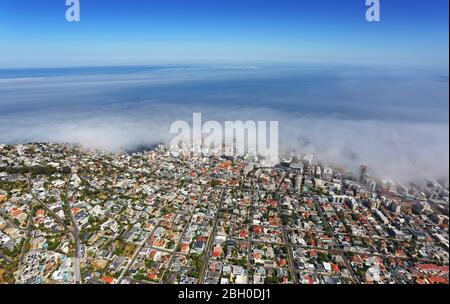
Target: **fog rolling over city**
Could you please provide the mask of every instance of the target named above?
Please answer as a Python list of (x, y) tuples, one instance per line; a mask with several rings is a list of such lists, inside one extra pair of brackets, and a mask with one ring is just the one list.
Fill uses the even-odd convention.
[(169, 126), (175, 120), (192, 121), (192, 112), (201, 112), (204, 120), (248, 120), (279, 121), (280, 152), (314, 153), (316, 159), (326, 164), (337, 164), (355, 172), (361, 164), (369, 164), (370, 173), (380, 178), (406, 182), (434, 178), (448, 183), (449, 165), (448, 72), (429, 69), (420, 70), (397, 68), (341, 66), (330, 67), (314, 66), (293, 66), (241, 65), (175, 66), (25, 70), (1, 70), (0, 75), (0, 143), (23, 143), (40, 141), (78, 143), (90, 148), (121, 152), (170, 141)]

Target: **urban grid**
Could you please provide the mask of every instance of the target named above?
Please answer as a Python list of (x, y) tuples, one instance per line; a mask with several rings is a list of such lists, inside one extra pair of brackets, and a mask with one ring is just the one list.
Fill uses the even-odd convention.
[(0, 283), (43, 284), (393, 284), (448, 284), (449, 242), (449, 190), (437, 181), (427, 180), (420, 184), (403, 184), (371, 177), (369, 166), (362, 165), (358, 174), (351, 174), (344, 168), (323, 165), (310, 154), (291, 154), (274, 167), (263, 167), (255, 157), (209, 156), (194, 156), (184, 150), (175, 151), (162, 144), (150, 150), (131, 153), (111, 153), (88, 150), (75, 145), (35, 143), (35, 144), (0, 145)]

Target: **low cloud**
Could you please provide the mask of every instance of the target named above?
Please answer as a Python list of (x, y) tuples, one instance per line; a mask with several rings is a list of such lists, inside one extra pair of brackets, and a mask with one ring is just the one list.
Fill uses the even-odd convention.
[[(127, 74), (43, 77), (27, 79), (0, 79), (0, 143), (19, 143), (41, 141), (79, 143), (87, 147), (118, 152), (169, 141), (169, 126), (175, 120), (191, 121), (193, 112), (201, 112), (204, 120), (278, 120), (280, 125), (280, 149), (285, 152), (313, 153), (323, 163), (338, 164), (355, 171), (361, 163), (368, 164), (372, 173), (378, 177), (408, 182), (428, 178), (445, 179), (448, 183), (449, 161), (449, 147), (448, 102), (441, 99), (448, 97), (448, 84), (439, 80), (444, 76), (424, 79), (414, 74), (390, 74), (388, 83), (380, 81), (378, 73), (314, 69), (305, 71), (276, 69), (272, 74), (268, 68), (248, 69), (225, 67), (217, 70), (199, 69), (173, 69)], [(411, 88), (411, 82), (421, 89), (420, 98), (405, 99), (416, 94), (407, 90)], [(396, 82), (401, 87), (394, 90)], [(376, 94), (369, 95), (375, 88)], [(366, 84), (366, 91), (361, 85)]]

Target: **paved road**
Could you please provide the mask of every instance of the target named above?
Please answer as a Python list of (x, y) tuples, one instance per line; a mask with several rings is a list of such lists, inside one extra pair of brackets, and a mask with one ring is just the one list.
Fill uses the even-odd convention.
[[(248, 283), (252, 282), (253, 281), (253, 277), (250, 273), (250, 272), (252, 265), (250, 261), (251, 261), (252, 255), (252, 237), (251, 226), (250, 222), (247, 226), (248, 237), (247, 240), (247, 261), (248, 279)], [(254, 201), (252, 194), (250, 201), (249, 210), (248, 218), (251, 219), (253, 218), (253, 214), (252, 210)]]
[[(27, 176), (28, 184), (28, 190), (33, 199), (39, 203), (47, 212), (53, 216), (59, 224), (63, 226), (66, 231), (70, 232), (71, 235), (74, 241), (74, 247), (75, 245), (74, 254), (74, 279), (75, 283), (80, 284), (81, 282), (81, 276), (79, 256), (79, 251), (80, 247), (79, 240), (79, 231), (76, 222), (72, 229), (52, 210), (33, 193), (31, 183), (31, 176), (29, 175)], [(72, 175), (70, 175), (66, 182), (65, 192), (67, 196), (67, 187)], [(72, 216), (71, 209), (69, 213), (72, 221), (74, 220)], [(70, 210), (70, 204), (68, 198), (68, 206)]]
[[(28, 216), (27, 222), (27, 226), (24, 230), (16, 225), (11, 217), (2, 210), (0, 210), (0, 214), (6, 217), (7, 219), (13, 227), (22, 231), (26, 231), (25, 238), (25, 240), (29, 239), (31, 235), (32, 229), (33, 228), (32, 223), (33, 216), (32, 215), (33, 205), (32, 201), (31, 204)], [(18, 257), (13, 259), (10, 258), (6, 256), (0, 251), (0, 257), (2, 258), (9, 263), (12, 263), (18, 260), (18, 270), (20, 271), (22, 267), (23, 259), (25, 255), (26, 251), (26, 247), (27, 243), (25, 241), (22, 246), (21, 251)]]
[(0, 210), (0, 215), (4, 217), (10, 224), (11, 225), (15, 228), (22, 231), (23, 231), (27, 230), (22, 228), (18, 226), (17, 226), (12, 217), (3, 210)]
[(31, 179), (29, 175), (28, 177), (28, 190), (30, 194), (36, 202), (37, 202), (50, 214), (51, 214), (54, 219), (62, 226), (63, 226), (66, 231), (69, 231), (69, 228), (61, 218), (52, 210), (43, 202), (32, 192), (31, 183)]
[(74, 272), (74, 280), (76, 284), (82, 284), (82, 279), (80, 267), (80, 248), (79, 229), (78, 225), (76, 221), (73, 216), (71, 205), (71, 200), (68, 196), (69, 185), (72, 177), (72, 172), (67, 179), (65, 186), (65, 194), (69, 217), (72, 224), (71, 234), (74, 242), (74, 254), (73, 258)]
[(11, 263), (15, 262), (6, 256), (0, 251), (0, 258), (4, 259), (5, 261), (9, 263)]
[[(284, 245), (286, 246), (287, 254), (288, 258), (289, 270), (291, 274), (292, 279), (295, 284), (298, 284), (298, 281), (297, 272), (295, 268), (294, 260), (287, 233), (285, 226), (281, 221), (281, 226)], [(283, 213), (281, 207), (281, 202), (282, 198), (280, 194), (279, 193), (279, 189), (284, 181), (288, 172), (284, 171), (276, 188), (275, 194), (277, 197), (277, 202), (278, 216), (282, 221), (281, 217)]]
[[(180, 245), (184, 236), (186, 233), (187, 229), (189, 226), (193, 216), (193, 212), (190, 212), (190, 215), (185, 226), (176, 245), (175, 244), (175, 249), (170, 258), (168, 265), (166, 269), (170, 271), (170, 269), (173, 263), (173, 261), (175, 257), (178, 252), (178, 248)], [(202, 189), (197, 201), (198, 202), (202, 196), (206, 187), (205, 185)]]
[(322, 220), (326, 224), (330, 231), (334, 246), (336, 247), (336, 249), (340, 254), (343, 260), (345, 265), (349, 271), (353, 281), (356, 283), (361, 284), (360, 280), (359, 279), (354, 272), (346, 256), (344, 251), (340, 248), (338, 241), (334, 232), (330, 224), (329, 223), (317, 201), (314, 200), (314, 203), (317, 210)]
[[(288, 259), (289, 267), (291, 274), (292, 279), (295, 284), (298, 284), (298, 279), (293, 256), (291, 247), (289, 241), (288, 237), (287, 232), (283, 223), (281, 223), (282, 232), (284, 244), (286, 247)], [(281, 196), (279, 196), (277, 200), (277, 206), (280, 219), (281, 220), (282, 211), (281, 206)]]
[[(168, 265), (165, 271), (170, 271), (171, 267), (173, 263), (174, 259), (178, 252), (178, 248), (180, 245), (184, 236), (186, 233), (187, 229), (189, 226), (193, 216), (192, 212), (188, 219), (186, 225), (185, 225), (181, 234), (174, 248), (174, 250), (169, 260)], [(163, 279), (164, 273), (162, 274), (161, 280)]]
[[(176, 244), (175, 245), (174, 249), (171, 253), (171, 255), (168, 263), (167, 266), (164, 271), (159, 282), (161, 283), (164, 277), (164, 275), (166, 271), (170, 271), (172, 265), (175, 257), (178, 254), (185, 255), (184, 253), (178, 252), (178, 248), (180, 245), (188, 227), (189, 227), (193, 215), (191, 214), (188, 219), (186, 225), (185, 225), (181, 234)], [(163, 250), (159, 249), (157, 249), (161, 251)]]
[[(33, 225), (33, 213), (32, 215), (33, 207), (33, 203), (31, 203), (31, 204), (28, 216), (28, 220), (27, 224), (25, 240), (27, 240), (30, 238), (32, 231)], [(26, 246), (27, 245), (25, 241), (24, 243), (19, 257), (19, 262), (18, 269), (21, 270), (24, 256), (25, 256)]]
[(213, 241), (217, 227), (217, 223), (219, 218), (222, 206), (223, 200), (224, 190), (222, 189), (221, 191), (219, 203), (215, 219), (214, 218), (213, 228), (211, 233), (208, 239), (207, 244), (205, 251), (199, 279), (199, 284), (203, 284), (206, 270), (209, 259), (209, 255), (211, 251), (213, 243)]
[(145, 245), (153, 234), (154, 232), (157, 228), (160, 222), (158, 220), (154, 227), (147, 237), (135, 252), (131, 260), (128, 264), (123, 270), (120, 275), (118, 279), (117, 284), (120, 284), (123, 279), (124, 276), (129, 270), (136, 260), (140, 252)]

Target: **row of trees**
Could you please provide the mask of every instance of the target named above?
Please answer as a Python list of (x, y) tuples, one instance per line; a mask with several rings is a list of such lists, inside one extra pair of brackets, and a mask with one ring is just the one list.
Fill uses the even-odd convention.
[(0, 167), (0, 172), (2, 172), (10, 174), (25, 174), (30, 173), (33, 175), (50, 175), (58, 173), (63, 174), (70, 174), (71, 172), (71, 168), (66, 166), (61, 168), (57, 168), (50, 166), (21, 166), (19, 167)]

